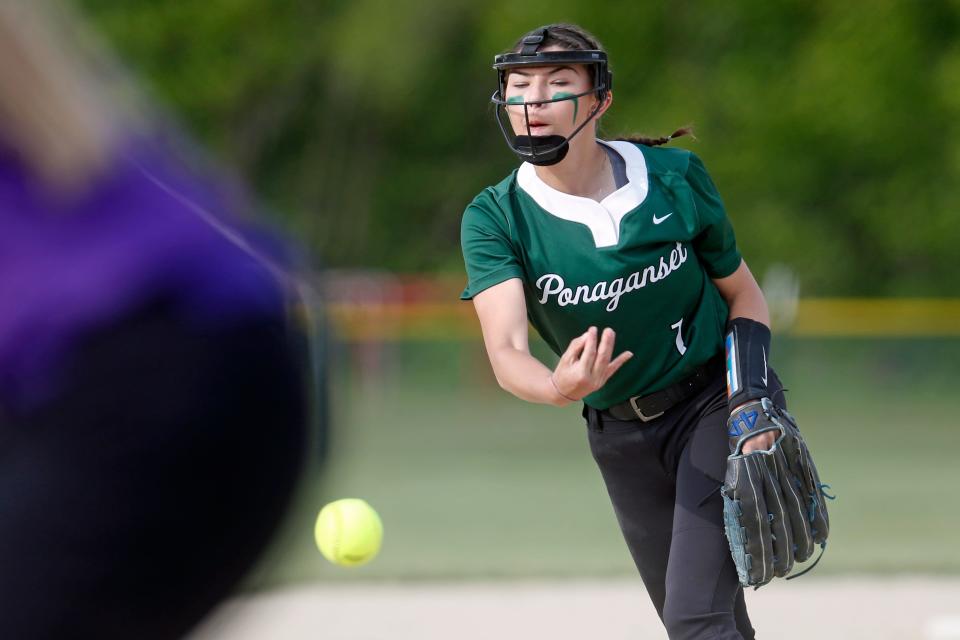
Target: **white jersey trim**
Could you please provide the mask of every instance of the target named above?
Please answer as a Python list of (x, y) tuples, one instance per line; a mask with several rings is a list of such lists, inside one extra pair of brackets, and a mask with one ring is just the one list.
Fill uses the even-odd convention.
[(613, 246), (619, 243), (621, 222), (625, 216), (637, 209), (648, 196), (648, 171), (643, 153), (632, 143), (621, 141), (603, 141), (598, 138), (597, 142), (612, 148), (624, 158), (628, 182), (620, 188), (599, 202), (591, 199), (561, 192), (548, 185), (537, 176), (534, 165), (527, 163), (522, 163), (517, 175), (518, 186), (535, 200), (537, 204), (548, 213), (558, 218), (582, 224), (590, 229), (597, 248)]

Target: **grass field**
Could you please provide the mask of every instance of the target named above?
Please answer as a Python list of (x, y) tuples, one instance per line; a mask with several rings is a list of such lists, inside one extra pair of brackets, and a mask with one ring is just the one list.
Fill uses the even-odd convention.
[[(634, 570), (618, 530), (600, 478), (589, 453), (579, 408), (558, 409), (521, 403), (496, 387), (478, 342), (454, 341), (341, 345), (334, 355), (333, 393), (335, 421), (326, 468), (320, 471), (314, 454), (291, 515), (273, 549), (248, 583), (253, 590), (299, 582), (375, 580), (452, 580), (634, 576)], [(960, 559), (955, 542), (960, 523), (956, 497), (960, 474), (955, 458), (960, 445), (958, 385), (960, 381), (960, 339), (775, 339), (773, 364), (790, 390), (787, 398), (815, 454), (822, 477), (839, 497), (830, 506), (832, 525), (830, 547), (814, 575), (911, 573), (960, 574)], [(381, 556), (368, 566), (348, 570), (327, 564), (312, 545), (312, 521), (322, 503), (340, 497), (364, 497), (380, 511), (387, 533)]]

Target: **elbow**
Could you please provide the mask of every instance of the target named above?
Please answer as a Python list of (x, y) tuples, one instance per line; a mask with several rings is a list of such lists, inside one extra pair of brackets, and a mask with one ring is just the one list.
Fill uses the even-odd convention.
[(503, 390), (509, 393), (514, 393), (512, 388), (506, 380), (499, 375), (494, 372), (494, 376), (499, 387)]
[(505, 391), (513, 393), (513, 385), (510, 383), (509, 366), (502, 356), (502, 351), (488, 348), (488, 356), (491, 369), (498, 386)]

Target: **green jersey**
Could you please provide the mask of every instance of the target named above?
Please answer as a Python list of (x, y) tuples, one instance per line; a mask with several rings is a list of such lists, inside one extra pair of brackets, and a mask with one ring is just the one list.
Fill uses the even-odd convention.
[(732, 275), (742, 261), (732, 229), (714, 184), (697, 156), (686, 150), (654, 148), (627, 142), (600, 142), (613, 148), (625, 160), (628, 182), (600, 202), (556, 191), (541, 180), (527, 162), (496, 186), (487, 188), (469, 204), (462, 219), (461, 240), (469, 283), (460, 298), (468, 300), (485, 289), (512, 278), (522, 279), (529, 321), (555, 353), (562, 354), (571, 340), (591, 326), (616, 330), (616, 354), (628, 349), (635, 354), (602, 388), (583, 399), (588, 405), (601, 410), (634, 396), (648, 394), (689, 376), (695, 368), (721, 351), (728, 308), (711, 279)]

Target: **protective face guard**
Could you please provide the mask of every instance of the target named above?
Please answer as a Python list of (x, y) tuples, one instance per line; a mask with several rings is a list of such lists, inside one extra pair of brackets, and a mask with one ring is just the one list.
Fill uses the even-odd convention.
[[(496, 55), (493, 67), (498, 73), (498, 88), (490, 99), (496, 105), (495, 118), (508, 145), (521, 160), (540, 166), (556, 164), (564, 158), (569, 148), (569, 141), (587, 125), (600, 110), (606, 93), (612, 88), (612, 72), (608, 70), (606, 53), (596, 50), (539, 52), (535, 51), (544, 38), (544, 34), (524, 38), (522, 52)], [(579, 94), (538, 101), (508, 102), (506, 98), (506, 78), (510, 70), (524, 67), (543, 66), (565, 66), (575, 64), (594, 65), (594, 87)], [(598, 104), (582, 124), (566, 137), (558, 135), (544, 136), (533, 136), (529, 124), (529, 105), (543, 104), (574, 99), (591, 94), (598, 94)], [(505, 111), (508, 106), (523, 106), (527, 135), (514, 135)]]

